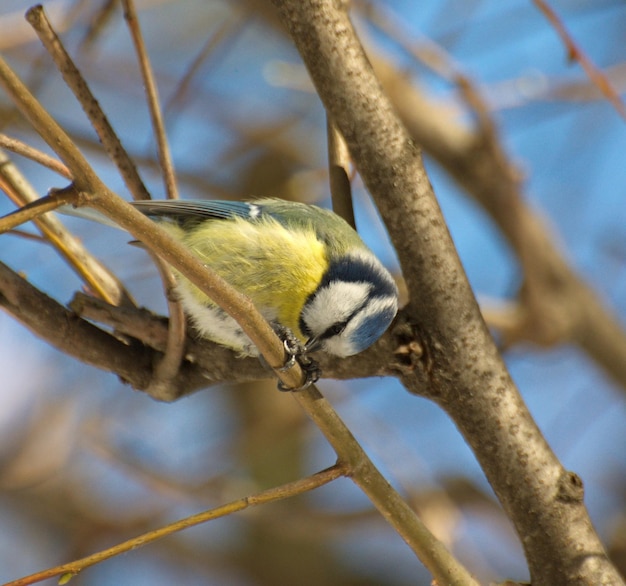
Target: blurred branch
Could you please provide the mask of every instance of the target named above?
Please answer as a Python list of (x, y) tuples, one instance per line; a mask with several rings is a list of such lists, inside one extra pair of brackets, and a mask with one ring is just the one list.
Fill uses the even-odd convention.
[(103, 35), (104, 30), (111, 22), (118, 6), (117, 0), (104, 0), (101, 4), (95, 7), (95, 11), (90, 18), (86, 29), (78, 47), (79, 52), (89, 51)]
[(327, 118), (327, 132), (328, 154), (329, 179), (333, 210), (356, 230), (352, 198), (352, 191), (350, 181), (350, 154), (346, 144), (339, 131), (329, 118)]
[(624, 120), (626, 120), (626, 108), (619, 95), (605, 74), (599, 69), (595, 65), (582, 49), (581, 50), (553, 8), (544, 0), (533, 0), (534, 3), (549, 21), (561, 39), (567, 50), (568, 59), (578, 61), (591, 81), (599, 90), (604, 97), (609, 101)]
[(131, 551), (177, 532), (253, 507), (278, 501), (311, 491), (327, 484), (346, 474), (347, 470), (344, 465), (337, 464), (331, 467), (310, 476), (239, 499), (218, 507), (185, 518), (144, 534), (82, 559), (58, 566), (15, 580), (8, 582), (3, 586), (24, 586), (36, 583), (55, 576), (61, 576), (58, 584), (64, 584), (77, 574), (87, 568), (117, 556)]
[(141, 71), (149, 109), (157, 144), (160, 164), (164, 176), (165, 192), (169, 199), (178, 199), (178, 193), (173, 162), (170, 151), (162, 115), (156, 83), (149, 58), (142, 35), (133, 0), (122, 0), (124, 14), (136, 51)]
[(143, 387), (148, 384), (151, 371), (152, 352), (143, 345), (132, 341), (122, 342), (114, 336), (81, 319), (33, 286), (6, 266), (0, 262), (0, 305), (40, 337), (46, 340), (59, 350), (88, 364), (99, 366), (103, 364), (115, 365), (115, 372), (124, 380)]
[(194, 79), (198, 75), (201, 68), (221, 44), (231, 44), (235, 42), (248, 22), (243, 12), (239, 14), (236, 7), (234, 7), (235, 14), (227, 21), (222, 22), (216, 31), (212, 32), (201, 49), (186, 69), (174, 92), (167, 101), (164, 108), (164, 115), (169, 118), (169, 113), (175, 108), (182, 106), (185, 99), (189, 95), (189, 90)]
[(90, 121), (110, 159), (115, 163), (127, 187), (136, 199), (150, 199), (150, 196), (141, 179), (133, 162), (126, 152), (118, 137), (91, 91), (86, 81), (76, 66), (49, 22), (41, 5), (36, 5), (27, 11), (26, 18), (38, 35), (42, 43), (54, 61), (64, 80), (79, 102)]
[(411, 374), (403, 374), (401, 380), (411, 392), (425, 394), (445, 408), (468, 441), (518, 533), (525, 551), (535, 586), (584, 585), (603, 583), (619, 584), (623, 583), (608, 559), (590, 521), (582, 500), (582, 489), (575, 476), (564, 470), (546, 443), (513, 384), (482, 319), (428, 180), (418, 148), (399, 120), (377, 80), (342, 5), (331, 0), (302, 3), (297, 0), (273, 0), (298, 49), (329, 115), (345, 137), (354, 161), (389, 228), (411, 295), (407, 325), (424, 344), (425, 352), (421, 367)]
[(19, 140), (0, 133), (0, 147), (30, 159), (50, 169), (64, 177), (71, 180), (71, 175), (67, 167), (57, 160), (43, 152), (28, 145)]
[(168, 306), (169, 322), (167, 340), (163, 357), (155, 364), (154, 373), (150, 385), (146, 390), (149, 395), (160, 400), (171, 401), (177, 398), (180, 391), (173, 386), (172, 382), (176, 377), (182, 363), (186, 336), (186, 320), (182, 306), (175, 293), (176, 281), (170, 267), (157, 256), (148, 250), (153, 261), (159, 272), (164, 288), (164, 292)]
[(525, 201), (520, 186), (521, 174), (508, 159), (492, 124), (484, 124), (486, 107), (480, 104), (478, 92), (471, 90), (474, 110), (483, 113), (476, 117), (479, 123), (474, 131), (465, 129), (460, 122), (455, 122), (445, 108), (429, 100), (386, 60), (371, 54), (370, 58), (381, 82), (412, 137), (485, 209), (510, 243), (520, 262), (524, 277), (524, 285), (520, 293), (520, 306), (508, 328), (502, 332), (507, 345), (523, 339), (543, 346), (575, 342), (626, 391), (626, 332), (616, 317), (605, 307), (596, 294), (573, 270), (555, 243), (545, 222)]
[(36, 192), (6, 155), (0, 151), (0, 186), (10, 199), (18, 206), (25, 206), (13, 213), (0, 219), (0, 231), (7, 230), (31, 219), (48, 242), (53, 245), (66, 260), (70, 266), (84, 281), (94, 293), (108, 302), (118, 304), (134, 304), (132, 298), (121, 283), (111, 271), (89, 253), (78, 239), (68, 232), (62, 223), (53, 215), (41, 215), (46, 211), (54, 209), (63, 203), (75, 203), (77, 194), (72, 190), (59, 191), (47, 198), (39, 199)]

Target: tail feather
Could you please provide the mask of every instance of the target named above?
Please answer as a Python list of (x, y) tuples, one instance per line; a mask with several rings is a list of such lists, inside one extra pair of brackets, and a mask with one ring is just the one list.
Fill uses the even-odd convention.
[(77, 217), (88, 220), (119, 229), (121, 229), (119, 225), (105, 215), (90, 207), (80, 207), (78, 208), (71, 205), (65, 205), (54, 210), (57, 212), (64, 215)]

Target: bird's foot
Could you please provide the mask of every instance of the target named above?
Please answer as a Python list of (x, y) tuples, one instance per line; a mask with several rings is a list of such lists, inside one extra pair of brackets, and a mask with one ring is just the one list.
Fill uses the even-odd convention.
[(293, 367), (297, 361), (305, 375), (305, 382), (300, 387), (288, 387), (279, 380), (277, 386), (280, 391), (287, 392), (291, 392), (304, 390), (318, 381), (321, 375), (321, 371), (317, 362), (310, 358), (307, 354), (305, 346), (298, 339), (289, 328), (275, 324), (274, 329), (283, 342), (284, 349), (288, 358), (283, 366), (276, 370), (285, 371)]

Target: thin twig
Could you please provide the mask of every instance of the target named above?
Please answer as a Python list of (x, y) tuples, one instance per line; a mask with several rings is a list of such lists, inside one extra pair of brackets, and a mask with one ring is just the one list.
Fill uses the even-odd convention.
[[(7, 230), (6, 234), (16, 236), (16, 237), (37, 242), (41, 244), (50, 244), (50, 242), (41, 235), (30, 232), (25, 230), (16, 229), (12, 229), (8, 231)], [(0, 181), (0, 189), (3, 188)]]
[[(35, 220), (43, 214), (54, 210), (61, 206), (71, 204), (75, 201), (76, 195), (72, 193), (65, 192), (57, 194), (51, 195), (39, 199), (11, 213), (0, 218), (0, 234), (8, 231), (24, 223)], [(0, 177), (0, 186), (6, 189), (7, 185), (2, 183), (2, 177)]]
[(365, 12), (369, 21), (387, 36), (388, 40), (399, 45), (402, 49), (436, 74), (452, 83), (461, 70), (460, 67), (440, 45), (420, 32), (413, 30), (407, 30), (406, 21), (402, 20), (391, 8), (382, 4), (373, 4), (369, 2), (360, 3), (360, 8)]
[(117, 277), (105, 266), (88, 252), (82, 243), (68, 231), (55, 215), (40, 215), (47, 211), (58, 207), (55, 203), (53, 207), (35, 203), (42, 201), (73, 203), (78, 197), (72, 188), (62, 191), (56, 190), (54, 197), (43, 201), (21, 173), (4, 153), (0, 151), (0, 185), (9, 198), (18, 206), (32, 205), (36, 206), (34, 210), (30, 209), (23, 214), (20, 210), (0, 221), (0, 225), (4, 229), (9, 229), (25, 221), (32, 220), (45, 238), (61, 255), (95, 295), (113, 304), (133, 305), (134, 301)]
[(626, 107), (619, 95), (607, 77), (591, 60), (575, 41), (560, 18), (551, 6), (544, 0), (533, 0), (534, 3), (552, 25), (564, 44), (568, 54), (568, 58), (578, 62), (582, 67), (591, 81), (613, 106), (622, 118), (626, 119)]
[(157, 143), (160, 165), (164, 175), (165, 189), (168, 199), (177, 199), (178, 195), (174, 167), (172, 160), (160, 106), (158, 92), (152, 69), (141, 31), (133, 0), (122, 0), (124, 11), (124, 17), (127, 23), (137, 54), (144, 84), (154, 131)]
[(82, 38), (78, 46), (78, 51), (82, 53), (90, 51), (97, 39), (101, 38), (105, 28), (111, 21), (118, 6), (117, 0), (107, 0), (96, 7), (96, 11), (90, 18), (89, 22)]
[[(178, 190), (174, 167), (165, 129), (156, 82), (137, 16), (133, 0), (122, 0), (124, 15), (134, 44), (143, 78), (145, 90), (158, 150), (159, 159), (164, 181), (167, 199), (178, 199)], [(175, 284), (171, 270), (156, 254), (152, 255), (164, 285), (170, 318), (166, 351), (162, 359), (155, 368), (153, 380), (147, 391), (156, 398), (169, 399), (175, 398), (181, 391), (172, 387), (171, 383), (182, 361), (186, 331), (185, 315), (180, 300), (173, 295)]]
[(315, 386), (305, 391), (293, 394), (295, 398), (322, 432), (337, 454), (340, 462), (345, 462), (348, 466), (350, 478), (362, 490), (385, 519), (405, 541), (422, 562), (432, 573), (439, 583), (454, 586), (479, 586), (462, 565), (431, 532), (412, 509), (375, 466), (348, 428), (332, 407), (320, 393)]
[(36, 5), (27, 11), (26, 18), (38, 35), (42, 43), (53, 59), (68, 86), (72, 91), (88, 117), (105, 150), (118, 169), (128, 189), (135, 199), (150, 199), (150, 196), (140, 177), (135, 165), (128, 155), (120, 140), (90, 89), (86, 81), (78, 69), (49, 22), (42, 6)]
[(168, 306), (169, 321), (167, 341), (164, 354), (154, 369), (153, 378), (146, 392), (154, 398), (166, 401), (172, 401), (180, 396), (181, 390), (173, 387), (172, 383), (182, 363), (185, 346), (186, 334), (186, 321), (184, 312), (181, 304), (175, 293), (176, 283), (175, 278), (170, 267), (151, 251), (147, 249), (153, 261), (159, 272)]
[(325, 485), (345, 475), (348, 471), (345, 465), (339, 463), (331, 467), (310, 476), (266, 490), (256, 494), (229, 502), (229, 503), (180, 520), (121, 543), (92, 555), (66, 564), (60, 565), (7, 583), (3, 586), (24, 586), (36, 583), (55, 576), (62, 576), (61, 580), (70, 578), (87, 568), (116, 556), (129, 552), (180, 531), (250, 508), (282, 500), (305, 493)]
[(236, 40), (238, 31), (231, 30), (237, 25), (242, 29), (247, 20), (241, 15), (238, 19), (236, 13), (230, 20), (223, 22), (219, 28), (210, 35), (203, 46), (187, 68), (177, 86), (175, 91), (166, 102), (163, 110), (166, 118), (170, 119), (169, 113), (171, 109), (180, 104), (184, 99), (194, 78), (199, 71), (201, 67), (221, 44), (225, 41), (232, 43)]
[(45, 153), (26, 144), (19, 140), (0, 133), (0, 147), (4, 148), (22, 156), (30, 159), (46, 167), (59, 174), (67, 179), (71, 180), (71, 175), (67, 167), (62, 163), (56, 159)]
[(350, 179), (350, 166), (351, 160), (349, 151), (344, 139), (340, 132), (333, 123), (331, 119), (327, 116), (327, 133), (328, 155), (329, 179), (333, 210), (355, 229), (356, 227), (352, 198), (352, 193)]

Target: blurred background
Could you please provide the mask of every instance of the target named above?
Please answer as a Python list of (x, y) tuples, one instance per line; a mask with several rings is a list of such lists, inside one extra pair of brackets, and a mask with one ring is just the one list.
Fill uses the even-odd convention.
[[(334, 463), (334, 453), (290, 397), (275, 392), (274, 383), (213, 387), (172, 404), (161, 404), (123, 385), (115, 376), (87, 367), (47, 346), (4, 312), (0, 326), (0, 582), (89, 554), (178, 518), (314, 472)], [(522, 171), (524, 198), (546, 219), (562, 252), (622, 323), (626, 324), (626, 123), (569, 57), (552, 26), (532, 2), (414, 1), (353, 2), (353, 19), (371, 56), (386, 58), (428, 97), (447, 109), (456, 125), (469, 125), (472, 120), (456, 86), (416, 58), (434, 47), (468, 79), (484, 99), (510, 160)], [(272, 195), (329, 206), (324, 111), (294, 48), (279, 26), (270, 1), (137, 0), (140, 21), (155, 70), (182, 198), (239, 198)], [(85, 584), (368, 585), (430, 584), (431, 577), (349, 480), (342, 479), (313, 493), (231, 516), (179, 534), (86, 571), (74, 581)], [(473, 456), (451, 421), (436, 405), (405, 392), (393, 379), (344, 382), (325, 380), (319, 385), (388, 479), (412, 502), (428, 525), (482, 581), (529, 578), (521, 548)], [(520, 343), (506, 349), (505, 359), (535, 419), (563, 464), (583, 477), (589, 511), (598, 531), (622, 571), (626, 566), (626, 437), (624, 393), (577, 348), (560, 346), (546, 349)], [(135, 54), (117, 1), (44, 1), (45, 10), (138, 167), (154, 198), (164, 194)], [(111, 190), (129, 196), (82, 112), (23, 17), (27, 1), (3, 0), (0, 6), (0, 51), (50, 112), (74, 138)], [(432, 181), (476, 295), (486, 310), (514, 298), (521, 284), (519, 265), (496, 227), (436, 164), (427, 159)], [(618, 92), (626, 88), (626, 4), (617, 0), (553, 0), (552, 5), (587, 57), (606, 72)], [(128, 234), (73, 218), (62, 219), (120, 277), (141, 304), (161, 313), (166, 311), (160, 281), (145, 252), (128, 245)], [(82, 285), (51, 247), (36, 239), (3, 234), (0, 259), (62, 304)], [(377, 214), (357, 175), (353, 183), (357, 225), (364, 238), (386, 265), (399, 274), (399, 266)], [(1, 131), (50, 152), (0, 92)], [(67, 181), (29, 161), (10, 155), (40, 195)], [(0, 199), (0, 214), (15, 208), (7, 199)]]

